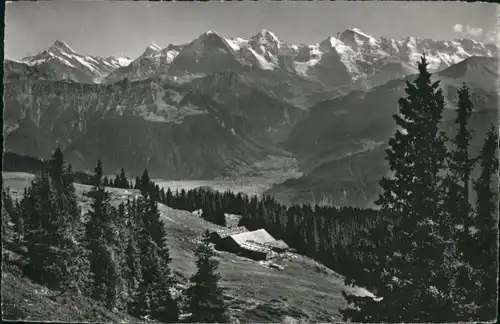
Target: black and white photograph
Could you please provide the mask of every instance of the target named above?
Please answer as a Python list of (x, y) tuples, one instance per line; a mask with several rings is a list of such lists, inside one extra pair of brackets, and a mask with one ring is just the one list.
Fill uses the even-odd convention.
[(185, 2), (68, 0), (5, 2), (3, 81), (1, 321), (80, 323), (154, 324), (172, 323), (496, 323), (498, 314), (499, 110), (500, 6), (494, 4), (441, 1), (229, 1)]

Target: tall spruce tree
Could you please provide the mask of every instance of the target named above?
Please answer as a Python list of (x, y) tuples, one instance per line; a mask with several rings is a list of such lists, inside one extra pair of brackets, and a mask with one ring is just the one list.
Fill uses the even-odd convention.
[(203, 242), (197, 249), (195, 253), (197, 257), (197, 273), (190, 278), (191, 285), (186, 291), (188, 310), (191, 313), (190, 322), (203, 322), (207, 323), (224, 322), (228, 322), (228, 317), (226, 313), (226, 307), (224, 303), (223, 290), (219, 285), (220, 275), (216, 273), (218, 266), (218, 261), (214, 259), (214, 253), (209, 244), (209, 232), (205, 231), (203, 238)]
[(150, 278), (156, 278), (150, 282), (152, 295), (151, 302), (151, 313), (154, 318), (160, 321), (171, 323), (178, 321), (179, 312), (177, 302), (171, 297), (170, 290), (173, 286), (173, 281), (170, 266), (171, 259), (169, 250), (167, 246), (165, 226), (163, 222), (160, 218), (157, 202), (151, 197), (146, 198), (147, 209), (145, 215), (145, 219), (144, 225), (148, 232), (150, 253), (148, 254), (146, 264), (151, 264), (150, 272)]
[(450, 161), (449, 166), (450, 168), (451, 180), (448, 197), (449, 199), (448, 210), (456, 216), (454, 223), (463, 226), (462, 230), (459, 237), (461, 250), (465, 250), (470, 245), (471, 235), (468, 228), (472, 225), (472, 210), (469, 199), (469, 184), (474, 163), (474, 159), (472, 159), (469, 153), (469, 147), (472, 139), (471, 132), (468, 128), (468, 122), (473, 110), (473, 104), (471, 100), (469, 88), (464, 84), (458, 91), (458, 103), (457, 116), (455, 122), (457, 126), (457, 131), (453, 141), (453, 150), (450, 155)]
[[(367, 322), (398, 322), (405, 321), (418, 322), (453, 321), (464, 316), (461, 304), (461, 296), (456, 294), (455, 284), (459, 267), (457, 253), (453, 240), (454, 231), (445, 208), (443, 180), (442, 176), (446, 157), (445, 136), (439, 131), (444, 105), (444, 98), (438, 82), (431, 82), (431, 74), (427, 71), (427, 59), (423, 56), (418, 65), (419, 75), (413, 83), (406, 82), (406, 89), (407, 96), (399, 100), (399, 113), (393, 116), (399, 128), (389, 142), (389, 148), (386, 153), (392, 175), (381, 180), (380, 184), (383, 191), (377, 202), (385, 216), (391, 222), (381, 222), (369, 235), (375, 236), (370, 240), (380, 242), (375, 249), (366, 249), (362, 258), (367, 269), (366, 273), (355, 278), (347, 275), (346, 282), (369, 287), (376, 286), (377, 298), (351, 296), (344, 293), (346, 300), (355, 307), (342, 310), (343, 317), (352, 321)], [(377, 233), (383, 233), (383, 237), (377, 237)]]
[(498, 169), (499, 165), (498, 156), (498, 130), (493, 125), (489, 130), (486, 138), (478, 158), (481, 169), (480, 177), (473, 183), (477, 194), (476, 213), (474, 224), (477, 230), (475, 235), (474, 254), (474, 264), (481, 273), (481, 293), (479, 297), (479, 304), (482, 306), (479, 311), (479, 320), (484, 321), (489, 321), (494, 319), (496, 315), (496, 306), (498, 288), (497, 283), (498, 249), (497, 201), (498, 199)]
[(152, 194), (151, 181), (146, 168), (143, 172), (140, 182), (140, 186), (139, 188), (144, 197), (145, 197)]
[(120, 188), (128, 189), (129, 187), (129, 183), (124, 170), (125, 169), (121, 168), (119, 178), (120, 184)]
[(88, 221), (86, 224), (85, 238), (90, 252), (89, 257), (91, 280), (90, 294), (92, 298), (103, 303), (110, 309), (117, 306), (117, 299), (118, 295), (116, 291), (118, 283), (119, 274), (115, 251), (111, 245), (117, 241), (113, 217), (115, 213), (110, 203), (110, 195), (101, 184), (102, 170), (102, 165), (99, 161), (95, 170), (94, 179), (94, 185), (89, 194), (92, 200), (90, 209), (88, 213)]
[(10, 193), (9, 188), (4, 188), (2, 184), (2, 205), (1, 210), (2, 216), (2, 242), (7, 242), (11, 241), (14, 236), (14, 231), (11, 225), (11, 220), (12, 220), (11, 216), (14, 211), (14, 204), (11, 197)]
[(94, 172), (93, 183), (96, 184), (98, 180), (99, 181), (99, 185), (103, 175), (103, 169), (101, 160), (98, 160), (97, 163), (95, 170), (94, 168)]

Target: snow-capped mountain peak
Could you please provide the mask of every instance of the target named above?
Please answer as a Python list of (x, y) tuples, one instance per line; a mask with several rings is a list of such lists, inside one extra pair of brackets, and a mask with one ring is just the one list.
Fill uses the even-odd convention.
[(161, 50), (161, 47), (154, 43), (152, 43), (146, 48), (152, 50), (157, 51)]
[(363, 32), (357, 28), (351, 28), (353, 29), (348, 29), (341, 33), (340, 38), (341, 41), (348, 45), (356, 48), (361, 47), (367, 45), (374, 46), (378, 46), (378, 41), (373, 37)]
[(53, 52), (61, 52), (61, 51), (69, 53), (75, 53), (75, 51), (66, 43), (62, 41), (58, 40), (56, 40), (53, 45), (48, 48), (48, 51)]
[(76, 82), (91, 83), (98, 83), (107, 75), (112, 71), (120, 67), (128, 65), (131, 60), (125, 58), (115, 57), (103, 57), (79, 54), (72, 49), (68, 44), (58, 39), (54, 44), (39, 54), (23, 58), (22, 62), (28, 65), (32, 65), (41, 66), (45, 69), (52, 70), (55, 74), (57, 79), (72, 80)]
[(252, 37), (250, 41), (254, 46), (255, 47), (256, 45), (263, 46), (270, 48), (279, 49), (281, 46), (281, 42), (276, 35), (272, 32), (265, 29), (262, 29), (258, 34)]
[(162, 49), (157, 45), (154, 43), (150, 43), (152, 44), (148, 45), (143, 53), (140, 57), (149, 57), (154, 56), (159, 53)]
[(210, 30), (206, 32), (203, 34), (207, 36), (213, 35), (217, 35), (218, 37), (218, 33), (214, 30)]

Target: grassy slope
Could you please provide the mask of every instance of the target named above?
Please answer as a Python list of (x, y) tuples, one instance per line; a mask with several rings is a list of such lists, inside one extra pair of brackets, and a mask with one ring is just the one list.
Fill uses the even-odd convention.
[[(310, 259), (292, 254), (274, 262), (285, 266), (284, 271), (269, 268), (264, 264), (225, 252), (216, 252), (220, 263), (220, 273), (222, 277), (222, 286), (226, 289), (227, 299), (230, 309), (230, 315), (242, 322), (276, 322), (292, 318), (313, 321), (329, 321), (340, 320), (339, 309), (345, 307), (345, 302), (340, 293), (345, 287), (341, 276)], [(187, 283), (190, 276), (196, 271), (194, 250), (202, 232), (207, 229), (212, 230), (218, 227), (186, 211), (176, 210), (160, 204), (160, 211), (166, 224), (173, 269), (181, 283)], [(24, 173), (3, 172), (6, 187), (10, 186), (13, 197), (20, 197), (24, 187), (28, 185), (32, 175)], [(138, 194), (135, 190), (126, 190), (109, 188), (113, 198), (113, 203), (118, 203)], [(81, 194), (91, 189), (88, 185), (75, 184), (83, 213), (88, 209), (90, 201)], [(23, 286), (23, 279), (18, 278), (9, 284), (13, 291), (15, 285), (21, 285), (28, 295), (25, 302), (29, 303), (36, 299), (30, 291), (30, 285)], [(359, 293), (365, 293), (363, 289), (350, 289)], [(30, 312), (34, 308), (25, 308)], [(56, 303), (53, 308), (60, 307)]]
[(16, 271), (12, 266), (6, 269), (2, 269), (2, 320), (9, 320), (38, 321), (57, 321), (65, 323), (74, 322), (92, 322), (115, 323), (136, 323), (140, 321), (122, 313), (119, 314), (111, 312), (88, 298), (80, 296), (61, 295), (57, 292), (49, 290), (45, 287), (35, 283), (26, 278), (21, 276), (20, 271)]

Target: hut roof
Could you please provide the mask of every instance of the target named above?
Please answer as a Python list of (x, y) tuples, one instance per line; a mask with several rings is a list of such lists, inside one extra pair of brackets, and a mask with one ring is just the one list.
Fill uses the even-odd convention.
[(246, 241), (238, 244), (242, 247), (242, 248), (247, 250), (265, 253), (268, 253), (272, 251), (267, 247), (261, 244), (257, 243), (253, 241)]
[(267, 242), (265, 243), (266, 245), (277, 248), (283, 249), (287, 249), (289, 248), (287, 244), (282, 240), (275, 240), (277, 241)]
[(259, 230), (248, 232), (243, 232), (238, 234), (232, 235), (231, 236), (232, 239), (237, 243), (241, 245), (244, 242), (249, 241), (253, 241), (259, 243), (265, 243), (275, 241), (275, 240), (268, 232), (263, 229), (259, 229)]
[(219, 230), (215, 232), (219, 237), (223, 239), (224, 238), (242, 233), (247, 232), (248, 232), (248, 229), (246, 227), (242, 226), (241, 227), (237, 227), (226, 229)]

